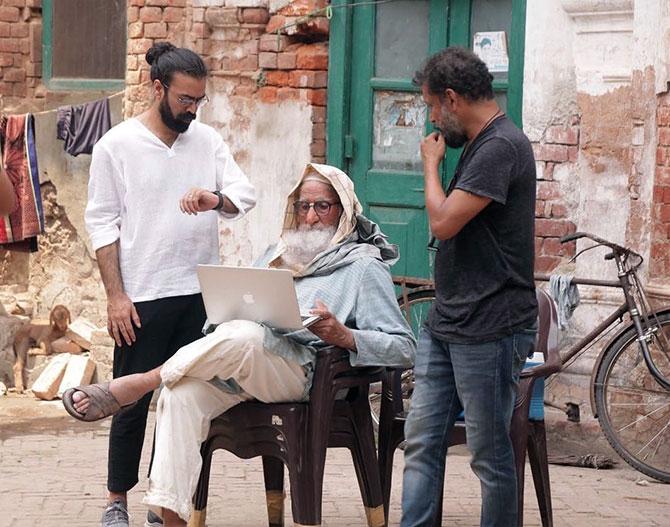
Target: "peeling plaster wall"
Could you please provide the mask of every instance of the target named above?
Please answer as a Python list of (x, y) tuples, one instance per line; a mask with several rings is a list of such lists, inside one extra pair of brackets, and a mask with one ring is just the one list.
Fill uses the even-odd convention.
[[(70, 310), (73, 318), (83, 317), (99, 326), (106, 326), (106, 306), (105, 295), (99, 273), (84, 226), (84, 212), (86, 204), (90, 155), (73, 157), (63, 151), (63, 142), (56, 138), (56, 112), (36, 114), (35, 121), (38, 164), (45, 217), (45, 233), (38, 238), (39, 251), (31, 254), (0, 251), (0, 300), (8, 306), (17, 301), (29, 308), (32, 318), (47, 319), (50, 309), (57, 304), (65, 304)], [(12, 332), (0, 341), (0, 380), (10, 379), (12, 359), (11, 341), (19, 319), (6, 314), (0, 309), (0, 326), (10, 328)], [(94, 99), (101, 95), (93, 93), (55, 94), (48, 106), (56, 107), (62, 104), (73, 104)], [(121, 118), (121, 97), (111, 98), (112, 122), (117, 123)], [(10, 114), (12, 109), (4, 108)]]
[(562, 7), (560, 0), (527, 0), (524, 64), (523, 107), (523, 127), (531, 142), (540, 141), (549, 125), (557, 123), (566, 123), (577, 111), (575, 72), (570, 19)]
[(202, 120), (219, 130), (231, 149), (236, 160), (256, 188), (257, 196), (257, 205), (247, 216), (236, 222), (222, 221), (220, 225), (221, 256), (224, 263), (235, 265), (248, 265), (261, 255), (268, 245), (276, 241), (281, 229), (286, 196), (301, 175), (305, 166), (310, 160), (310, 147), (312, 131), (312, 107), (304, 102), (290, 100), (271, 104), (227, 95), (223, 81), (212, 79), (210, 90), (212, 103), (203, 108)]

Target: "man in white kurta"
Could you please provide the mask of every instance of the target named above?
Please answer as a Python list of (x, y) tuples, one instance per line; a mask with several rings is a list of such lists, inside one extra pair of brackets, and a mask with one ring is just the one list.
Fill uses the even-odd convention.
[[(231, 155), (229, 148), (214, 129), (195, 120), (197, 108), (207, 99), (205, 92), (207, 70), (201, 58), (195, 52), (163, 42), (150, 47), (146, 57), (151, 67), (153, 103), (147, 111), (112, 128), (94, 147), (90, 168), (89, 197), (85, 215), (86, 225), (98, 262), (107, 297), (108, 331), (115, 341), (113, 374), (117, 377), (149, 371), (164, 363), (176, 350), (200, 337), (205, 314), (196, 273), (198, 263), (219, 263), (218, 219), (238, 219), (255, 205), (254, 189)], [(103, 527), (124, 527), (128, 526), (127, 493), (136, 483), (151, 394), (147, 393), (133, 408), (114, 418), (110, 431), (107, 486), (110, 498), (101, 523)]]

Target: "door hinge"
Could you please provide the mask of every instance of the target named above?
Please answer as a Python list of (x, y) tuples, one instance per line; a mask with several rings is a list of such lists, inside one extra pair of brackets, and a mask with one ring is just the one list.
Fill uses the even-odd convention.
[(345, 135), (344, 140), (344, 157), (347, 159), (353, 159), (355, 154), (355, 141), (352, 135)]

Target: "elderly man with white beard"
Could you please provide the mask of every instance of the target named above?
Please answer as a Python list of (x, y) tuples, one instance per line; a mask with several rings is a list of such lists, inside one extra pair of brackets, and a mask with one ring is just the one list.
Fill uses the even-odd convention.
[(117, 378), (107, 384), (79, 387), (64, 393), (63, 400), (69, 413), (78, 419), (89, 421), (103, 418), (133, 403), (146, 393), (164, 384), (158, 404), (154, 459), (144, 503), (162, 512), (165, 526), (185, 525), (192, 512), (192, 500), (201, 466), (200, 445), (207, 437), (211, 420), (240, 402), (253, 399), (265, 402), (303, 401), (308, 398), (318, 348), (332, 345), (348, 349), (352, 366), (370, 366), (411, 367), (417, 343), (397, 304), (389, 268), (398, 258), (397, 247), (388, 243), (378, 226), (361, 214), (361, 206), (354, 192), (352, 181), (339, 169), (326, 165), (308, 164), (301, 179), (288, 196), (283, 229), (279, 242), (267, 250), (257, 263), (259, 267), (291, 269), (301, 311), (310, 311), (322, 319), (308, 328), (286, 333), (251, 321), (237, 320), (221, 324), (202, 338), (182, 348), (161, 367), (146, 373)]

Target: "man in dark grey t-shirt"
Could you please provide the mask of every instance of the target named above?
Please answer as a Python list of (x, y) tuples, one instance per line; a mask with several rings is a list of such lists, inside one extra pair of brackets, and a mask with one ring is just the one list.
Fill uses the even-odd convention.
[[(535, 165), (531, 146), (526, 136), (502, 113), (493, 96), (492, 77), (483, 62), (468, 49), (448, 48), (431, 57), (415, 79), (430, 110), (430, 121), (439, 131), (426, 136), (420, 148), (424, 165), (426, 207), (433, 235), (440, 240), (435, 266), (436, 300), (420, 337), (415, 366), (415, 389), (405, 431), (406, 439), (402, 527), (432, 525), (443, 484), (448, 433), (461, 410), (465, 415), (467, 442), (472, 455), (471, 467), (481, 481), (482, 497), (481, 526), (511, 526), (517, 523), (516, 477), (513, 452), (509, 431), (519, 374), (534, 345), (537, 310), (533, 277), (534, 249)], [(447, 146), (464, 148), (447, 193), (442, 189), (439, 167)]]

